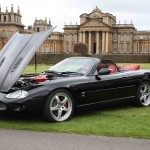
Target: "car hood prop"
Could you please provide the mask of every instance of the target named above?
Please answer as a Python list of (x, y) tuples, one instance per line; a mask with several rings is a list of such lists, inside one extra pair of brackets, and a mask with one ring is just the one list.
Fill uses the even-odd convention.
[(1, 51), (0, 54), (0, 91), (3, 92), (8, 92), (9, 90), (14, 84), (18, 79), (23, 71), (30, 61), (40, 46), (48, 37), (52, 32), (55, 28), (55, 27), (45, 31), (32, 34), (20, 34), (17, 32), (8, 42)]

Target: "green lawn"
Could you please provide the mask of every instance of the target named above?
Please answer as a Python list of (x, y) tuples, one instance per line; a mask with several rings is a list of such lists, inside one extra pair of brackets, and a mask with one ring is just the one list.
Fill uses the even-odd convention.
[[(48, 123), (43, 121), (40, 116), (36, 117), (32, 117), (21, 115), (9, 115), (1, 113), (0, 114), (0, 128), (11, 129), (27, 130), (38, 131), (52, 132), (73, 133), (81, 134), (94, 135), (116, 136), (123, 137), (127, 137), (146, 138), (150, 139), (150, 107), (145, 107), (139, 108), (132, 106), (128, 105), (124, 105), (124, 106), (115, 107), (96, 110), (84, 112), (76, 113), (72, 118), (70, 121), (61, 123)], [(40, 72), (48, 69), (50, 67), (48, 66), (38, 66), (37, 72)], [(30, 73), (34, 67), (35, 66), (29, 66), (25, 71), (25, 73)], [(143, 68), (150, 68), (150, 64), (145, 64), (144, 63)]]
[(44, 65), (38, 65), (36, 68), (38, 70), (35, 71), (35, 66), (33, 65), (29, 65), (31, 66), (27, 66), (24, 72), (25, 74), (32, 73), (45, 71), (49, 69), (51, 65), (46, 65), (48, 66)]

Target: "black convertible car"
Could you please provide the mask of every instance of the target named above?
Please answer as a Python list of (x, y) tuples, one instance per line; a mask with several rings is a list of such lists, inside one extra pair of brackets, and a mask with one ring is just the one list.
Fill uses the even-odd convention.
[[(42, 113), (44, 119), (49, 122), (58, 122), (65, 121), (70, 119), (76, 109), (84, 108), (88, 106), (92, 107), (99, 104), (112, 102), (115, 103), (119, 101), (130, 101), (134, 103), (139, 106), (146, 106), (150, 105), (150, 70), (138, 69), (133, 69), (134, 67), (129, 68), (125, 67), (118, 67), (115, 63), (110, 60), (101, 60), (96, 58), (86, 57), (74, 57), (68, 58), (60, 62), (53, 66), (48, 70), (44, 72), (37, 74), (33, 74), (21, 75), (24, 68), (29, 62), (32, 57), (39, 46), (47, 37), (51, 33), (53, 29), (40, 33), (32, 35), (22, 35), (18, 33), (13, 37), (0, 53), (0, 72), (1, 76), (0, 83), (0, 111), (13, 111), (17, 112), (26, 111), (37, 111)], [(40, 41), (37, 44), (37, 40)]]

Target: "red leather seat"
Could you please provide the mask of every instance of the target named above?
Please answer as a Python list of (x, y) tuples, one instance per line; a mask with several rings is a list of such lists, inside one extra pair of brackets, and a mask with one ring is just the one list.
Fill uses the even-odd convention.
[(110, 71), (110, 73), (114, 73), (117, 72), (116, 67), (114, 65), (110, 65), (108, 68)]

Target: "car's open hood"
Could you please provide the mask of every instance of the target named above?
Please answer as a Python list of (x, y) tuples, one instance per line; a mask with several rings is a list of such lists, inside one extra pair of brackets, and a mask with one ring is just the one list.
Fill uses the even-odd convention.
[(3, 48), (0, 53), (0, 91), (3, 92), (8, 92), (9, 90), (14, 84), (18, 79), (23, 71), (30, 61), (40, 46), (47, 38), (52, 32), (55, 29), (53, 28), (50, 29), (45, 31), (32, 34), (22, 34), (16, 33)]

